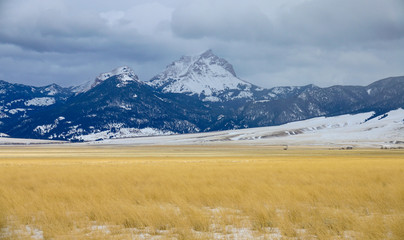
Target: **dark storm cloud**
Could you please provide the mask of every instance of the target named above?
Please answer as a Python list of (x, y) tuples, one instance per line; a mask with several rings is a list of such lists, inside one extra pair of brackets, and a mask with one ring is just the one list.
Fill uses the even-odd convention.
[(94, 79), (97, 74), (125, 64), (133, 67), (142, 80), (146, 80), (161, 71), (167, 64), (185, 54), (197, 54), (209, 48), (232, 63), (240, 77), (256, 84), (268, 87), (279, 85), (300, 85), (312, 83), (322, 86), (334, 84), (356, 84), (363, 85), (379, 78), (404, 74), (401, 66), (404, 61), (404, 2), (400, 0), (271, 0), (251, 0), (245, 1), (223, 0), (126, 0), (104, 1), (54, 0), (0, 0), (0, 78), (9, 81), (40, 85), (55, 82), (66, 86)]

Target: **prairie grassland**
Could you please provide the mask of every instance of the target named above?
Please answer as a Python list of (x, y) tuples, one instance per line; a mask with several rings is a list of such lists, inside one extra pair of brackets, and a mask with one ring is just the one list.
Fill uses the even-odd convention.
[(0, 147), (0, 239), (404, 239), (404, 151), (367, 149), (357, 150), (337, 150), (301, 148), (284, 151), (281, 147), (245, 146), (98, 147), (53, 146), (49, 147)]

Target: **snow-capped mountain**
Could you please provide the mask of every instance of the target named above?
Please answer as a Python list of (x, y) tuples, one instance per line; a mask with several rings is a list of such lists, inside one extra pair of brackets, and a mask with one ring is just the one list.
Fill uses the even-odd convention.
[(113, 71), (103, 73), (96, 77), (94, 81), (89, 81), (82, 84), (78, 86), (72, 87), (71, 88), (73, 93), (80, 93), (85, 92), (98, 85), (107, 79), (115, 76), (121, 81), (120, 86), (124, 86), (125, 85), (129, 82), (131, 81), (135, 81), (139, 82), (139, 78), (138, 77), (130, 67), (126, 66), (122, 66), (111, 70)]
[(24, 138), (37, 138), (71, 140), (88, 140), (153, 135), (206, 132), (279, 125), (319, 117), (326, 117), (375, 111), (375, 115), (381, 115), (395, 109), (404, 108), (404, 77), (394, 77), (383, 79), (366, 86), (334, 86), (323, 88), (312, 85), (293, 87), (284, 86), (267, 89), (255, 86), (238, 78), (231, 64), (209, 51), (202, 54), (191, 57), (184, 57), (168, 66), (166, 70), (148, 82), (140, 81), (132, 69), (126, 66), (101, 74), (92, 81), (77, 87), (64, 88), (54, 84), (43, 87), (36, 87), (0, 81), (0, 134)]
[(132, 69), (127, 66), (122, 66), (115, 69), (110, 72), (103, 73), (98, 76), (95, 80), (91, 87), (92, 88), (98, 85), (107, 79), (111, 78), (112, 77), (116, 77), (120, 82), (118, 87), (120, 87), (124, 86), (130, 82), (134, 81), (139, 83), (139, 79)]
[(37, 87), (20, 84), (14, 84), (3, 81), (0, 80), (0, 129), (3, 133), (23, 121), (32, 119), (32, 117), (52, 105), (57, 105), (63, 103), (72, 94), (69, 88), (64, 88), (54, 84), (42, 87)]
[(121, 67), (111, 72), (102, 74), (96, 78), (95, 83), (90, 89), (75, 95), (70, 98), (61, 106), (54, 107), (50, 106), (47, 113), (34, 116), (28, 121), (23, 122), (19, 125), (14, 126), (6, 132), (10, 136), (72, 140), (95, 140), (109, 138), (136, 136), (159, 135), (189, 132), (199, 132), (201, 127), (205, 127), (211, 120), (212, 115), (206, 107), (200, 104), (199, 100), (180, 94), (163, 93), (138, 80), (133, 71), (127, 67)]
[[(249, 83), (238, 78), (233, 68), (233, 66), (224, 59), (213, 54), (212, 50), (209, 50), (197, 56), (184, 56), (167, 66), (166, 70), (149, 80), (148, 84), (164, 92), (179, 93), (183, 93), (189, 95), (197, 95), (204, 101), (218, 101), (239, 98), (247, 98), (252, 97), (252, 93), (251, 88), (257, 88)], [(226, 99), (223, 96), (224, 94), (228, 94)]]

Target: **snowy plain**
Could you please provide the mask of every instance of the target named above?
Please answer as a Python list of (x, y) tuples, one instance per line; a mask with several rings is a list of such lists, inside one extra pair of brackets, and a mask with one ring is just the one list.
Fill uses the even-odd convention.
[[(404, 109), (400, 108), (381, 115), (377, 116), (372, 112), (362, 113), (353, 115), (349, 114), (332, 117), (321, 117), (275, 126), (202, 133), (155, 136), (147, 136), (148, 131), (143, 131), (133, 137), (133, 133), (126, 135), (124, 130), (120, 139), (109, 139), (101, 141), (89, 141), (82, 143), (69, 143), (61, 141), (54, 141), (27, 139), (17, 139), (5, 137), (0, 135), (0, 145), (25, 144), (55, 144), (63, 143), (67, 144), (102, 145), (203, 145), (226, 144), (259, 145), (305, 146), (350, 147), (385, 147), (389, 148), (404, 147)], [(97, 136), (88, 136), (90, 140), (95, 140)], [(154, 130), (151, 135), (157, 135)], [(82, 139), (88, 139), (84, 135)]]
[[(367, 147), (404, 147), (404, 109), (397, 109), (382, 115), (375, 116), (374, 112), (370, 112), (351, 115), (350, 114), (332, 117), (320, 117), (276, 126), (214, 132), (165, 136), (143, 137), (105, 140), (96, 144), (143, 145), (184, 145), (225, 144), (269, 145), (308, 146), (344, 146)], [(90, 141), (89, 144), (95, 144)]]

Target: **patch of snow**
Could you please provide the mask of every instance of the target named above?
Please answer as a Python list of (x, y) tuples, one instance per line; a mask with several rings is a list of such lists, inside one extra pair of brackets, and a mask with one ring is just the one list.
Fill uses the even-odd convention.
[(0, 119), (5, 118), (9, 118), (9, 116), (7, 114), (0, 111)]
[(4, 133), (0, 133), (0, 136), (1, 138), (6, 137), (11, 137), (9, 135)]
[(233, 98), (251, 98), (253, 95), (253, 93), (249, 91), (248, 92), (246, 91), (242, 91), (235, 97)]
[(34, 227), (28, 226), (26, 226), (27, 233), (28, 232), (29, 232), (31, 236), (31, 239), (44, 239), (43, 232), (43, 231)]
[(208, 101), (209, 102), (219, 102), (221, 101), (220, 98), (213, 96), (207, 96), (209, 97), (206, 97), (201, 101), (206, 102)]
[(6, 104), (7, 106), (11, 106), (12, 104), (24, 101), (24, 99), (18, 99), (14, 100)]
[(91, 141), (108, 139), (119, 138), (143, 137), (147, 136), (166, 135), (170, 135), (175, 134), (174, 132), (161, 130), (153, 128), (145, 128), (141, 129), (135, 128), (122, 128), (122, 124), (111, 124), (110, 129), (111, 130), (100, 131), (102, 132), (97, 132), (85, 135), (82, 135), (74, 137), (76, 139), (86, 141)]
[(132, 108), (128, 105), (121, 105), (120, 108), (127, 110), (132, 110)]
[(61, 116), (56, 119), (55, 119), (53, 124), (50, 124), (40, 125), (36, 127), (35, 127), (33, 131), (43, 136), (44, 135), (48, 133), (54, 129), (58, 126), (59, 122), (64, 120), (66, 119), (62, 116)]
[(44, 239), (43, 232), (43, 231), (39, 229), (32, 226), (27, 225), (24, 227), (23, 225), (21, 229), (18, 228), (16, 229), (8, 227), (2, 228), (0, 230), (1, 234), (2, 233), (1, 237), (4, 237), (8, 239), (10, 238), (14, 239), (15, 235), (20, 236), (16, 239), (33, 239), (40, 240)]
[(26, 109), (20, 108), (15, 108), (17, 109), (12, 109), (8, 111), (9, 113), (14, 115), (15, 114), (19, 112), (26, 112)]
[(368, 95), (370, 95), (372, 90), (373, 89), (368, 89), (367, 91)]
[(30, 100), (24, 102), (25, 106), (46, 106), (53, 105), (55, 102), (55, 98), (49, 97), (43, 97), (39, 98), (34, 98)]
[(111, 232), (108, 227), (107, 225), (92, 225), (90, 228), (91, 231), (100, 231), (104, 233), (105, 234), (110, 234)]
[(44, 125), (40, 125), (36, 127), (35, 127), (33, 131), (43, 136), (44, 135), (47, 133), (48, 133), (56, 127), (54, 124), (46, 124)]
[(56, 89), (55, 85), (52, 85), (44, 89), (45, 91), (46, 93), (47, 91), (47, 95), (52, 96), (56, 95), (56, 94), (60, 92)]

